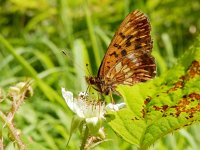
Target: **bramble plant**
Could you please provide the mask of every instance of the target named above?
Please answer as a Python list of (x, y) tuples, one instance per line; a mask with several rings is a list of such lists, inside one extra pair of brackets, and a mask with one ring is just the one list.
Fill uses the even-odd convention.
[[(177, 130), (191, 125), (200, 121), (200, 46), (198, 41), (194, 46), (189, 49), (178, 61), (176, 65), (169, 70), (164, 74), (156, 78), (145, 83), (140, 83), (133, 86), (128, 86), (120, 85), (117, 89), (123, 98), (126, 104), (126, 108), (123, 107), (117, 111), (106, 110), (104, 104), (91, 102), (91, 98), (88, 102), (83, 102), (84, 99), (88, 99), (85, 94), (85, 98), (79, 95), (79, 101), (74, 101), (72, 93), (67, 93), (63, 90), (63, 96), (71, 110), (76, 113), (79, 119), (75, 118), (72, 123), (72, 127), (70, 137), (77, 127), (83, 127), (80, 131), (84, 131), (83, 141), (80, 149), (88, 149), (108, 140), (103, 130), (103, 126), (106, 122), (105, 120), (110, 114), (115, 117), (106, 121), (115, 132), (128, 142), (142, 149), (146, 149), (152, 145), (155, 141), (164, 136)], [(17, 111), (27, 97), (32, 96), (33, 92), (29, 82), (21, 82), (10, 88), (7, 98), (11, 99), (11, 107), (7, 113), (0, 109), (0, 117), (3, 122), (0, 141), (0, 149), (4, 149), (3, 144), (5, 133), (9, 133), (9, 139), (15, 143), (19, 149), (26, 149), (25, 145), (21, 139), (21, 135), (15, 127), (13, 120)], [(1, 103), (4, 102), (5, 97), (1, 89), (0, 95)]]
[[(90, 145), (95, 144), (97, 145), (105, 141), (105, 133), (101, 132), (104, 136), (98, 140), (90, 140), (90, 134), (94, 133), (94, 129), (98, 129), (97, 131), (103, 127), (102, 123), (97, 124), (98, 120), (103, 121), (104, 116), (111, 114), (115, 116), (111, 121), (107, 121), (114, 131), (118, 133), (123, 139), (132, 144), (137, 145), (141, 149), (146, 149), (152, 145), (157, 140), (167, 134), (173, 132), (186, 126), (189, 126), (196, 122), (200, 121), (200, 51), (199, 44), (193, 47), (188, 51), (178, 60), (177, 64), (161, 76), (145, 83), (140, 83), (133, 86), (126, 86), (124, 85), (118, 86), (118, 91), (123, 97), (127, 107), (123, 107), (114, 111), (111, 109), (105, 111), (105, 106), (97, 103), (93, 104), (91, 100), (83, 102), (79, 95), (79, 100), (73, 100), (73, 95), (63, 89), (63, 96), (71, 110), (80, 118), (84, 118), (86, 121), (87, 136), (84, 135), (83, 141), (85, 141), (80, 149), (87, 148), (88, 141), (90, 141)], [(80, 119), (73, 119), (71, 133), (77, 128), (84, 125), (80, 123)], [(94, 126), (87, 126), (92, 123)], [(97, 138), (99, 136), (92, 136)]]
[(8, 136), (10, 140), (11, 141), (17, 146), (15, 147), (21, 150), (26, 150), (27, 148), (25, 144), (21, 139), (21, 135), (20, 130), (15, 127), (14, 122), (14, 118), (16, 114), (16, 113), (20, 107), (24, 102), (27, 98), (33, 95), (33, 91), (30, 85), (30, 82), (21, 82), (13, 86), (12, 85), (9, 89), (7, 96), (8, 97), (4, 96), (3, 92), (0, 93), (0, 95), (1, 99), (0, 104), (5, 100), (8, 99), (12, 102), (10, 104), (10, 108), (8, 111), (4, 111), (0, 109), (0, 119), (2, 122), (2, 127), (1, 125), (2, 130), (0, 132), (0, 150), (3, 150), (4, 148), (4, 137), (6, 137), (6, 133), (10, 136)]
[[(112, 128), (125, 140), (137, 146), (141, 149), (146, 149), (152, 145), (155, 141), (167, 134), (173, 132), (186, 126), (189, 126), (200, 121), (200, 46), (198, 41), (197, 44), (189, 49), (179, 60), (176, 65), (169, 70), (163, 75), (145, 83), (141, 83), (131, 87), (129, 86), (119, 86), (118, 90), (123, 97), (127, 105), (127, 108), (114, 113), (115, 119), (109, 123)], [(200, 37), (198, 40), (200, 41)]]
[[(168, 0), (144, 1), (133, 1), (129, 0), (121, 1), (108, 0), (104, 1), (95, 0), (91, 1), (41, 0), (1, 0), (0, 5), (0, 112), (0, 150), (16, 150), (24, 148), (30, 150), (69, 150), (86, 149), (105, 150), (109, 149), (122, 150), (148, 149), (153, 150), (167, 149), (172, 150), (198, 150), (200, 144), (199, 127), (199, 72), (198, 68), (200, 43), (200, 22), (199, 18), (200, 10), (199, 0), (189, 1), (185, 0), (177, 1)], [(153, 42), (152, 55), (155, 59), (157, 72), (156, 77), (145, 83), (134, 84), (134, 86), (118, 86), (111, 89), (122, 95), (113, 95), (114, 104), (105, 102), (111, 102), (108, 96), (103, 97), (91, 87), (88, 99), (94, 101), (88, 104), (75, 103), (75, 99), (80, 99), (78, 93), (82, 90), (85, 94), (88, 86), (85, 77), (98, 77), (98, 72), (98, 68), (105, 68), (100, 64), (113, 37), (123, 19), (134, 10), (139, 10), (147, 16), (151, 26), (151, 38)], [(12, 110), (13, 98), (8, 96), (10, 92), (9, 88), (19, 82), (24, 81), (28, 78), (34, 81), (33, 87), (34, 95), (28, 99), (19, 98), (22, 102), (17, 109)], [(112, 57), (120, 58), (130, 51), (128, 47), (135, 39), (128, 33), (123, 31), (118, 39), (126, 38), (125, 48), (118, 51), (114, 49), (120, 49), (120, 41), (113, 43)], [(61, 86), (74, 93), (72, 103), (77, 108), (73, 109), (72, 105), (67, 106), (61, 92)], [(136, 47), (144, 46), (146, 42), (137, 39), (143, 43), (136, 42)], [(99, 105), (93, 100), (102, 100), (105, 106)], [(104, 108), (103, 115), (98, 115), (99, 107)], [(121, 66), (113, 61), (117, 71)], [(88, 107), (97, 109), (88, 111)], [(192, 48), (187, 48), (196, 42)], [(62, 51), (66, 52), (67, 56), (63, 55)], [(102, 85), (99, 79), (97, 83)], [(104, 83), (103, 87), (109, 87)], [(108, 106), (112, 110), (106, 110)], [(100, 72), (106, 73), (104, 69)]]

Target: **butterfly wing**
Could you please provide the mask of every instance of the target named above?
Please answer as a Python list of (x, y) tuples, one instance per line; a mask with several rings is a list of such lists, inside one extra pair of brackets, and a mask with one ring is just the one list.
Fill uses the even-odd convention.
[(143, 82), (148, 80), (155, 76), (156, 74), (156, 65), (154, 59), (149, 53), (141, 51), (137, 52), (134, 52), (133, 50), (133, 52), (126, 56), (121, 58), (121, 60), (110, 69), (106, 75), (104, 79), (105, 81), (105, 85), (111, 85), (114, 87), (115, 87), (119, 84), (130, 85), (132, 85), (139, 82)]
[[(134, 63), (132, 59), (129, 60), (129, 56), (135, 55), (133, 56), (137, 58), (137, 61), (140, 57), (144, 56), (146, 57), (142, 59), (147, 59), (147, 61), (154, 62), (152, 56), (150, 56), (150, 53), (152, 49), (152, 42), (150, 34), (150, 24), (147, 17), (141, 12), (137, 10), (129, 14), (124, 20), (121, 24), (114, 36), (110, 44), (99, 69), (98, 76), (98, 77), (103, 78), (110, 76), (110, 79), (112, 79), (112, 76), (115, 76), (115, 71), (114, 71), (120, 63), (120, 61), (122, 65), (126, 65), (127, 62), (129, 67), (130, 65), (134, 66)], [(118, 75), (123, 75), (118, 72)], [(148, 68), (144, 70), (148, 71)], [(123, 83), (121, 80), (120, 83), (122, 82)], [(138, 52), (138, 57), (137, 55)]]

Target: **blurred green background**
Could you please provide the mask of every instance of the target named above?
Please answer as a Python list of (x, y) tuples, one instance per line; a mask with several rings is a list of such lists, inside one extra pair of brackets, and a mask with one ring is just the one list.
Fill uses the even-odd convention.
[[(85, 80), (85, 75), (90, 75), (85, 65), (89, 63), (89, 69), (93, 76), (97, 74), (98, 68), (105, 53), (108, 45), (117, 28), (128, 13), (138, 8), (149, 17), (151, 23), (152, 29), (151, 35), (154, 43), (153, 54), (155, 57), (158, 68), (158, 76), (163, 73), (174, 64), (179, 57), (195, 42), (200, 30), (200, 4), (199, 0), (156, 0), (152, 1), (142, 0), (122, 0), (118, 1), (114, 0), (47, 0), (0, 0), (0, 87), (6, 91), (8, 87), (21, 81), (25, 81), (30, 78), (34, 79), (34, 96), (28, 100), (23, 105), (18, 112), (15, 119), (15, 125), (20, 129), (23, 134), (23, 141), (27, 144), (30, 149), (41, 149), (60, 150), (64, 149), (69, 136), (70, 124), (73, 115), (65, 104), (61, 96), (61, 86), (77, 94), (80, 91), (85, 91), (87, 87)], [(200, 126), (194, 124), (192, 127), (183, 129), (165, 137), (155, 143), (151, 149), (197, 149), (200, 144)], [(107, 126), (105, 129), (108, 138), (112, 138), (113, 140), (100, 145), (95, 149), (100, 150), (106, 149), (123, 150), (137, 149), (136, 147), (126, 142), (119, 137)], [(69, 149), (78, 149), (82, 138), (77, 131), (72, 137), (69, 145)], [(7, 149), (12, 149), (12, 145), (8, 139), (4, 139)], [(1, 103), (0, 109), (7, 108), (9, 102)], [(66, 55), (62, 54), (62, 50), (66, 51)]]

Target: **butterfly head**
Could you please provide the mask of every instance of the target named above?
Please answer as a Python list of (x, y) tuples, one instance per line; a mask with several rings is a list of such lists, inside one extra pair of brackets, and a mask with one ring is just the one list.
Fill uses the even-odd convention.
[(89, 76), (88, 78), (86, 75), (86, 82), (90, 85), (92, 85), (94, 89), (95, 89), (101, 93), (106, 94), (104, 95), (108, 95), (110, 93), (111, 89), (109, 87), (105, 86), (105, 83), (101, 78), (97, 77), (93, 77)]

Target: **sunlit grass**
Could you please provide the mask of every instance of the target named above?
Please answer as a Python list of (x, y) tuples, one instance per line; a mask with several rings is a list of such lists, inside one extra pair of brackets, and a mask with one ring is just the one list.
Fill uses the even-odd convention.
[[(41, 1), (33, 5), (24, 0), (14, 3), (10, 0), (1, 2), (0, 25), (1, 32), (0, 43), (0, 84), (1, 88), (5, 89), (14, 83), (26, 80), (30, 78), (34, 79), (34, 96), (24, 104), (20, 110), (16, 119), (16, 123), (24, 134), (26, 143), (29, 143), (29, 137), (33, 142), (32, 147), (36, 145), (42, 149), (64, 149), (69, 136), (69, 132), (72, 115), (65, 104), (61, 96), (61, 86), (76, 93), (86, 90), (85, 75), (96, 75), (99, 66), (110, 41), (120, 23), (129, 12), (135, 9), (139, 9), (144, 12), (149, 16), (152, 27), (152, 38), (154, 42), (153, 55), (155, 56), (159, 74), (163, 73), (176, 62), (176, 60), (188, 47), (199, 33), (192, 34), (188, 32), (188, 28), (193, 24), (199, 32), (199, 16), (197, 13), (200, 7), (195, 0), (194, 3), (196, 7), (193, 11), (194, 15), (190, 15), (188, 12), (192, 6), (187, 6), (182, 9), (179, 6), (187, 0), (182, 2), (170, 1), (162, 2), (161, 0), (155, 1), (147, 1), (135, 2), (128, 0), (118, 2), (110, 0), (101, 2), (99, 1), (86, 2), (81, 0), (75, 1), (67, 1), (63, 0), (57, 1)], [(166, 137), (156, 143), (152, 149), (182, 148), (187, 147), (195, 148), (200, 143), (198, 135), (195, 133), (199, 130), (199, 126), (195, 126), (188, 129), (184, 129)], [(111, 131), (107, 133), (109, 138), (113, 138), (112, 142), (102, 144), (102, 149), (111, 148), (116, 149), (133, 149), (133, 146), (125, 142)], [(80, 145), (80, 136), (77, 131), (72, 137), (69, 145), (71, 149), (77, 149)], [(13, 145), (5, 140), (8, 149)], [(67, 52), (67, 57), (62, 53), (62, 49)], [(89, 64), (89, 72), (87, 71), (86, 64)], [(168, 9), (174, 10), (170, 15)]]

